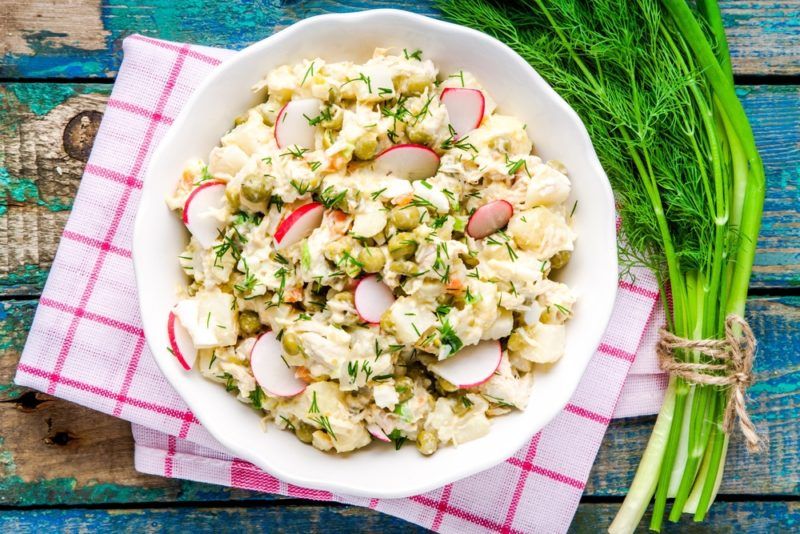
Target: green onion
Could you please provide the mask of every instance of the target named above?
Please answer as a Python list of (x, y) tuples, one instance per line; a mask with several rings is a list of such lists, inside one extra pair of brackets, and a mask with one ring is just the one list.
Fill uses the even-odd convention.
[[(497, 0), (441, 0), (437, 3), (447, 18), (497, 37), (525, 58), (581, 116), (616, 194), (625, 244), (619, 253), (624, 266), (643, 264), (655, 272), (662, 296), (671, 295), (672, 307), (666, 309), (669, 331), (685, 339), (721, 339), (728, 314), (743, 316), (763, 208), (765, 184), (764, 171), (749, 123), (734, 90), (728, 49), (717, 3), (713, 0), (696, 1), (697, 12), (684, 0), (524, 0), (509, 2)], [(725, 389), (691, 384), (673, 377), (629, 493), (609, 530), (613, 532), (633, 532), (653, 499), (652, 530), (661, 530), (669, 497), (674, 499), (668, 518), (677, 522), (683, 513), (693, 513), (696, 521), (703, 520), (719, 488), (729, 436), (721, 428), (727, 400)], [(675, 357), (689, 362), (706, 363), (705, 357), (691, 350)]]

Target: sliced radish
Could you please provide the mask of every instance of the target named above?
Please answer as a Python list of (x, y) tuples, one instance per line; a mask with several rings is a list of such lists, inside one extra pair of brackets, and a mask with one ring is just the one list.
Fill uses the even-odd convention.
[(310, 98), (289, 101), (280, 111), (275, 122), (275, 139), (279, 148), (283, 148), (296, 145), (302, 148), (313, 148), (316, 126), (308, 123), (319, 115), (321, 103), (318, 99)]
[(394, 303), (395, 299), (391, 289), (384, 283), (378, 279), (376, 275), (369, 275), (360, 279), (354, 293), (354, 301), (356, 310), (362, 320), (374, 324), (379, 323), (384, 312)]
[(375, 160), (375, 170), (390, 175), (411, 180), (425, 179), (435, 175), (438, 169), (440, 160), (438, 155), (432, 150), (424, 145), (414, 144), (401, 144), (390, 147), (379, 154)]
[(209, 248), (218, 236), (219, 230), (225, 223), (217, 217), (215, 213), (224, 207), (226, 184), (222, 181), (215, 180), (205, 182), (192, 191), (185, 203), (183, 211), (183, 221), (187, 228), (203, 248)]
[(305, 382), (295, 376), (294, 368), (289, 367), (283, 359), (281, 344), (274, 332), (270, 331), (260, 335), (251, 349), (250, 358), (251, 369), (256, 380), (261, 387), (272, 395), (282, 397), (291, 397), (303, 392), (307, 386)]
[(475, 211), (470, 217), (467, 224), (466, 229), (467, 234), (476, 239), (481, 239), (496, 232), (507, 225), (513, 214), (513, 206), (508, 202), (504, 200), (495, 200), (479, 207)]
[(170, 311), (168, 318), (168, 335), (171, 351), (184, 369), (191, 370), (197, 358), (198, 352), (193, 343), (190, 335), (177, 317), (174, 312)]
[(280, 250), (288, 247), (300, 241), (308, 236), (315, 229), (320, 226), (323, 217), (324, 207), (321, 203), (316, 202), (312, 202), (297, 208), (293, 211), (279, 223), (275, 233), (276, 249)]
[(484, 115), (485, 101), (483, 94), (480, 90), (467, 88), (454, 88), (450, 87), (443, 90), (440, 99), (447, 110), (450, 123), (456, 133), (456, 138), (463, 136), (479, 126)]
[(366, 429), (373, 437), (381, 441), (386, 442), (391, 442), (391, 440), (377, 424), (371, 423), (366, 425)]
[(489, 380), (500, 364), (502, 356), (502, 350), (499, 340), (487, 340), (474, 345), (466, 346), (454, 355), (447, 359), (436, 363), (430, 366), (431, 371), (460, 388), (470, 388), (478, 386)]

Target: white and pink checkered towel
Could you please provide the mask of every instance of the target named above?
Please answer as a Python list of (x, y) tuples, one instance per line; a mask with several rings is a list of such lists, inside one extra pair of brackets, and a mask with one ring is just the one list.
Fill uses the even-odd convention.
[[(638, 269), (635, 283), (622, 281), (610, 326), (568, 406), (513, 457), (494, 468), (423, 495), (393, 500), (363, 499), (300, 488), (281, 482), (250, 464), (227, 455), (218, 443), (207, 433), (162, 376), (148, 350), (140, 323), (131, 255), (131, 232), (148, 158), (196, 86), (233, 52), (161, 41), (134, 35), (123, 41), (124, 58), (29, 335), (16, 376), (16, 382), (133, 422), (137, 469), (144, 472), (313, 499), (352, 503), (386, 512), (440, 532), (565, 532), (572, 519), (610, 418), (657, 412), (665, 384), (656, 366), (652, 348), (660, 312), (654, 280), (648, 272)], [(638, 372), (622, 387), (632, 367)]]

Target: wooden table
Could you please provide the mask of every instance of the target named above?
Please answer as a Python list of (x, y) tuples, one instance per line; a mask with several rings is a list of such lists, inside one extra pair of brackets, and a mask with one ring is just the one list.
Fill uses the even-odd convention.
[[(278, 529), (291, 531), (324, 530), (414, 531), (408, 523), (364, 509), (316, 503), (139, 474), (133, 470), (133, 444), (128, 423), (12, 384), (12, 378), (39, 297), (121, 58), (121, 40), (131, 33), (237, 49), (297, 20), (320, 13), (378, 7), (398, 7), (437, 16), (429, 2), (296, 1), (95, 1), (0, 0), (0, 295), (0, 531), (28, 531), (67, 525), (74, 529), (128, 528), (135, 531), (177, 528), (208, 530), (222, 525), (234, 530)], [(751, 457), (737, 440), (731, 446), (721, 493), (710, 517), (715, 530), (789, 531), (800, 527), (800, 446), (800, 219), (798, 215), (800, 168), (800, 0), (722, 1), (740, 94), (752, 123), (768, 174), (767, 200), (747, 313), (761, 344), (757, 361), (758, 382), (750, 391), (755, 422), (770, 437), (767, 451)], [(575, 531), (593, 531), (608, 524), (629, 483), (652, 426), (653, 417), (613, 421), (602, 446), (573, 525)], [(674, 532), (694, 528), (686, 520)], [(712, 531), (710, 523), (696, 529)]]

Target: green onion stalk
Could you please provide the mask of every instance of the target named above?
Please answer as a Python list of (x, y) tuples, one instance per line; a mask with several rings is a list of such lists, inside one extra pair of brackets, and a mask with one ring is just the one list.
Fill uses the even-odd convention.
[[(692, 7), (683, 0), (477, 0), (441, 0), (436, 2), (446, 18), (496, 37), (520, 54), (577, 112), (585, 124), (617, 198), (622, 225), (620, 256), (623, 266), (645, 265), (655, 273), (667, 315), (667, 330), (686, 340), (723, 339), (729, 314), (743, 316), (763, 208), (765, 181), (763, 168), (749, 123), (735, 92), (728, 48), (718, 4), (713, 0), (699, 0)], [(609, 530), (616, 533), (633, 532), (652, 501), (651, 530), (659, 531), (666, 517), (675, 522), (686, 512), (703, 521), (721, 483), (729, 437), (723, 425), (729, 391), (718, 386), (691, 384), (679, 377), (672, 377), (652, 434), (626, 498)], [(707, 355), (683, 348), (674, 355), (680, 361), (709, 364)], [(667, 500), (673, 500), (667, 515)]]

